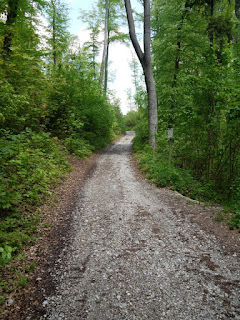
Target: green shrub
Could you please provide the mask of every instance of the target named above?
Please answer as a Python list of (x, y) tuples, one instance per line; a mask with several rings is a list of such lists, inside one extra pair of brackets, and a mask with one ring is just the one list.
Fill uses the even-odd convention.
[(50, 193), (50, 188), (64, 177), (69, 167), (65, 152), (56, 139), (50, 138), (49, 134), (45, 133), (38, 134), (28, 130), (17, 135), (6, 135), (0, 139), (0, 177), (1, 181), (0, 186), (0, 211), (12, 211), (26, 206), (40, 203), (42, 196)]
[(214, 193), (210, 193), (208, 189), (208, 185), (204, 186), (201, 182), (196, 180), (191, 174), (188, 170), (185, 170), (176, 166), (170, 165), (168, 160), (162, 154), (158, 153), (148, 146), (146, 146), (143, 150), (138, 156), (140, 164), (141, 170), (146, 173), (147, 177), (155, 182), (158, 187), (167, 187), (177, 191), (185, 195), (199, 200), (213, 198)]
[(142, 121), (136, 126), (135, 127), (136, 135), (133, 142), (133, 150), (136, 152), (142, 151), (144, 148), (144, 147), (148, 146), (148, 125), (147, 121)]
[(6, 246), (0, 247), (0, 267), (1, 267), (11, 262), (12, 258), (12, 253), (17, 249), (15, 248), (14, 248), (8, 245), (4, 245)]
[(36, 231), (37, 227), (37, 224), (39, 220), (39, 215), (32, 213), (19, 213), (15, 212), (10, 214), (6, 217), (0, 221), (0, 267), (4, 267), (4, 266), (12, 261), (13, 255), (15, 256), (22, 248), (25, 245), (32, 243), (34, 240), (33, 235)]
[(84, 139), (75, 137), (73, 136), (71, 136), (65, 139), (65, 144), (67, 148), (69, 151), (70, 152), (80, 158), (85, 158), (91, 155), (92, 151), (91, 150), (92, 148), (89, 143), (87, 143)]
[(133, 111), (129, 111), (124, 117), (124, 120), (126, 128), (126, 130), (135, 130), (135, 128), (140, 121), (140, 113), (137, 111), (131, 110)]
[(30, 130), (27, 130), (17, 135), (4, 134), (0, 139), (0, 211), (1, 215), (0, 224), (0, 267), (3, 267), (12, 261), (13, 256), (20, 252), (22, 247), (34, 241), (34, 237), (39, 219), (39, 215), (33, 213), (33, 207), (40, 204), (44, 196), (50, 194), (51, 187), (60, 181), (66, 174), (70, 167), (66, 155), (66, 151), (56, 138), (51, 138), (49, 134), (45, 133), (36, 133)]
[(229, 221), (230, 230), (231, 229), (237, 228), (240, 229), (240, 211), (238, 210), (231, 218)]

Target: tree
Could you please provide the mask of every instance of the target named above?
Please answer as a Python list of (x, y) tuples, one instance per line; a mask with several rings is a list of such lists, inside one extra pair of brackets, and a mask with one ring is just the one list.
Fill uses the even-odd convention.
[(125, 20), (121, 13), (123, 8), (122, 3), (117, 0), (99, 0), (98, 7), (100, 14), (104, 8), (104, 26), (105, 24), (104, 31), (104, 46), (100, 74), (100, 84), (103, 85), (104, 90), (105, 94), (107, 93), (108, 81), (109, 52), (110, 44), (117, 41), (125, 42), (127, 35), (121, 32), (119, 27)]
[(0, 128), (14, 133), (19, 132), (27, 127), (33, 129), (40, 128), (42, 122), (45, 114), (43, 106), (45, 98), (44, 91), (47, 86), (43, 84), (44, 80), (43, 69), (39, 47), (40, 40), (37, 31), (39, 10), (43, 7), (45, 1), (31, 1), (27, 0), (15, 1), (5, 1), (5, 5), (3, 9), (3, 19), (0, 24), (1, 53), (0, 60), (1, 95), (0, 99), (1, 119)]
[(105, 19), (104, 36), (104, 42), (102, 59), (100, 73), (99, 81), (100, 85), (102, 85), (104, 76), (104, 70), (106, 70), (106, 64), (108, 56), (108, 52), (109, 34), (108, 28), (109, 18), (109, 0), (105, 0)]
[(158, 129), (157, 98), (155, 84), (152, 67), (151, 56), (151, 43), (150, 14), (150, 0), (144, 0), (144, 52), (141, 48), (136, 36), (135, 25), (133, 17), (132, 9), (130, 0), (125, 0), (125, 5), (127, 16), (128, 23), (129, 27), (129, 35), (136, 53), (141, 64), (143, 69), (147, 89), (148, 99), (148, 121), (149, 139), (149, 143), (154, 149), (156, 146), (156, 136)]
[(154, 30), (153, 43), (153, 59), (157, 92), (159, 104), (158, 108), (161, 124), (159, 132), (159, 144), (165, 157), (167, 157), (168, 146), (165, 132), (169, 126), (169, 122), (174, 124), (175, 137), (173, 158), (175, 165), (190, 170), (199, 179), (211, 185), (225, 196), (235, 192), (233, 186), (239, 174), (239, 140), (236, 129), (239, 119), (239, 66), (238, 50), (236, 42), (237, 24), (234, 9), (235, 2), (225, 0), (218, 1), (184, 0), (178, 1), (172, 0), (153, 0), (153, 11), (154, 17), (152, 26)]
[(13, 34), (12, 30), (12, 26), (13, 26), (15, 22), (17, 17), (19, 4), (19, 0), (9, 0), (8, 5), (7, 15), (6, 22), (5, 33), (3, 47), (3, 55), (5, 59), (9, 58), (11, 52), (10, 47), (11, 47)]
[(68, 9), (64, 3), (60, 0), (50, 0), (46, 11), (48, 24), (47, 30), (49, 33), (49, 37), (47, 38), (47, 42), (49, 46), (48, 50), (50, 55), (52, 56), (53, 66), (55, 67), (61, 62), (61, 58), (68, 48), (69, 38), (70, 40), (70, 35), (67, 30), (69, 17), (68, 19)]
[(33, 0), (32, 1), (26, 0), (5, 0), (5, 2), (1, 3), (0, 8), (1, 13), (6, 16), (6, 21), (4, 25), (3, 46), (2, 45), (3, 53), (3, 58), (5, 61), (9, 59), (11, 54), (11, 47), (16, 33), (15, 31), (17, 23), (21, 20), (26, 22), (26, 15), (29, 14), (28, 20), (31, 21), (34, 16), (34, 19), (37, 9), (41, 9), (46, 3), (46, 0)]
[(120, 25), (122, 25), (125, 20), (125, 18), (122, 13), (123, 6), (119, 0), (99, 0), (97, 6), (92, 8), (89, 12), (82, 10), (80, 18), (86, 23), (88, 24), (88, 30), (90, 30), (90, 35), (91, 41), (84, 44), (86, 49), (91, 49), (92, 64), (95, 70), (96, 75), (96, 57), (99, 51), (100, 42), (97, 41), (99, 35), (101, 31), (101, 26), (104, 26), (103, 30), (104, 32), (104, 39), (102, 59), (100, 66), (99, 82), (102, 87), (105, 94), (107, 93), (108, 81), (109, 58), (110, 44), (114, 42), (119, 41), (125, 43), (126, 39), (128, 38), (126, 34), (120, 31)]
[(80, 17), (83, 22), (88, 24), (88, 29), (90, 32), (90, 41), (85, 43), (84, 42), (84, 47), (86, 50), (91, 61), (91, 65), (94, 71), (94, 77), (97, 78), (97, 66), (98, 64), (96, 60), (99, 53), (100, 42), (98, 40), (100, 32), (101, 18), (99, 14), (99, 10), (97, 8), (93, 7), (91, 11), (88, 12), (84, 10), (81, 10), (81, 14)]

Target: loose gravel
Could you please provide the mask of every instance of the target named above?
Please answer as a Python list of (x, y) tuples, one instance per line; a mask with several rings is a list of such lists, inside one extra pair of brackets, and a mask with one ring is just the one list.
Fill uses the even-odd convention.
[(181, 210), (172, 210), (165, 198), (168, 191), (163, 192), (137, 176), (131, 160), (131, 142), (134, 135), (130, 132), (116, 144), (106, 149), (98, 159), (96, 168), (83, 187), (73, 214), (69, 240), (55, 264), (51, 276), (56, 285), (56, 293), (52, 296), (48, 296), (43, 303), (46, 313), (43, 319), (58, 320), (77, 320), (81, 319), (96, 320), (131, 320), (211, 320), (240, 319), (239, 293), (240, 287), (239, 252), (225, 251), (215, 235), (205, 231), (200, 225), (191, 221), (188, 215), (181, 214)]

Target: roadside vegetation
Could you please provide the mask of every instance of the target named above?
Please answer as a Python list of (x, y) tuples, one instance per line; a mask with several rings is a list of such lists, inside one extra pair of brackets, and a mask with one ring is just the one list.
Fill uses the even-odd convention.
[(230, 228), (240, 228), (240, 138), (239, 134), (240, 118), (239, 98), (240, 94), (239, 68), (240, 64), (239, 29), (240, 12), (237, 1), (181, 1), (170, 1), (154, 0), (152, 13), (153, 47), (153, 62), (158, 101), (158, 123), (157, 146), (154, 150), (148, 146), (148, 114), (145, 87), (140, 85), (141, 74), (135, 75), (136, 91), (135, 101), (139, 111), (129, 113), (125, 118), (127, 124), (131, 124), (137, 134), (134, 143), (134, 149), (141, 168), (158, 186), (171, 188), (195, 199), (212, 203), (221, 203), (227, 211), (233, 213), (229, 221)]
[[(34, 271), (34, 262), (27, 266), (24, 261), (24, 250), (37, 240), (39, 221), (43, 219), (38, 207), (51, 197), (51, 192), (56, 185), (61, 183), (71, 169), (68, 158), (69, 153), (81, 158), (86, 158), (96, 151), (104, 147), (124, 132), (124, 124), (118, 101), (112, 97), (111, 103), (103, 86), (99, 84), (99, 64), (92, 61), (92, 49), (85, 47), (81, 48), (76, 39), (68, 31), (68, 9), (62, 0), (47, 1), (39, 0), (31, 1), (25, 0), (19, 1), (4, 0), (0, 6), (0, 168), (0, 305), (6, 302), (10, 293), (26, 285), (29, 272)], [(46, 18), (46, 25), (42, 24), (41, 14)]]

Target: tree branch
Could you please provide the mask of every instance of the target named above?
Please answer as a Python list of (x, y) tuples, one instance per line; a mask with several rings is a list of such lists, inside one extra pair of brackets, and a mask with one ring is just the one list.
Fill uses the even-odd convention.
[(133, 46), (140, 61), (143, 66), (144, 63), (144, 54), (140, 46), (136, 36), (135, 26), (133, 17), (131, 4), (130, 0), (125, 0), (125, 5), (127, 16), (128, 23), (129, 27), (129, 33)]

